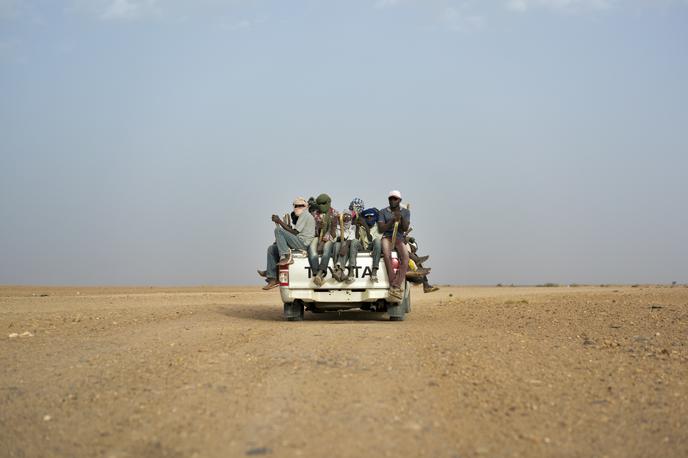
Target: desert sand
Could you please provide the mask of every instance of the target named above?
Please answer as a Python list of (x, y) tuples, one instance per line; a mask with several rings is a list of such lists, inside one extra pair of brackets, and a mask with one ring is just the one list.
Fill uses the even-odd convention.
[(150, 288), (0, 287), (0, 456), (130, 457), (337, 456), (525, 457), (542, 456), (591, 457), (688, 457), (688, 287), (631, 286), (530, 288), (520, 287), (446, 287), (429, 295), (414, 287), (411, 312), (405, 322), (389, 322), (384, 315), (359, 312), (307, 315), (305, 322), (284, 322), (278, 292), (249, 287)]

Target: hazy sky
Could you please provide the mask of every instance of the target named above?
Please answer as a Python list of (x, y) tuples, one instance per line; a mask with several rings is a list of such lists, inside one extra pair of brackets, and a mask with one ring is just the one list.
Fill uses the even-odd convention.
[(688, 0), (510, 0), (479, 1), (425, 0), (294, 1), (242, 0), (0, 0), (0, 284), (261, 284), (254, 270), (264, 267), (266, 249), (274, 234), (270, 214), (287, 212), (294, 197), (330, 192), (335, 208), (344, 208), (357, 195), (369, 206), (385, 207), (388, 190), (398, 188), (412, 207), (412, 222), (423, 254), (430, 254), (433, 282), (468, 284), (568, 282), (688, 282)]

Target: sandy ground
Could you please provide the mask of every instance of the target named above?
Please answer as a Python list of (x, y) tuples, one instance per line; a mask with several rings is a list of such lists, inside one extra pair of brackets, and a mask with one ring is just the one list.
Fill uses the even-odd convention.
[(688, 287), (606, 287), (512, 288), (446, 287), (432, 295), (413, 288), (413, 310), (405, 322), (386, 322), (386, 316), (360, 312), (306, 316), (304, 323), (283, 322), (278, 292), (251, 288), (76, 288), (0, 287), (0, 456), (138, 457), (327, 456), (394, 456), (468, 457), (473, 456), (688, 457)]

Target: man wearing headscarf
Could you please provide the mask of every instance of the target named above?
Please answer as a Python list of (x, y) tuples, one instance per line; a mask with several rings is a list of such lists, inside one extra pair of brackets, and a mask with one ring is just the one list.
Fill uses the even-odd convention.
[(337, 221), (337, 227), (335, 240), (332, 251), (333, 255), (333, 261), (334, 267), (332, 275), (334, 279), (341, 282), (347, 280), (349, 283), (353, 281), (353, 277), (350, 282), (344, 270), (346, 268), (349, 258), (350, 244), (354, 236), (355, 232), (352, 222), (352, 216), (350, 212), (341, 212)]
[[(315, 237), (311, 242), (308, 248), (308, 256), (314, 283), (319, 287), (323, 285), (326, 274), (333, 247), (333, 242), (335, 238), (336, 224), (338, 214), (331, 206), (331, 199), (329, 195), (322, 193), (315, 200), (316, 208), (312, 213), (315, 223)], [(320, 260), (317, 258), (321, 255)]]
[[(352, 245), (356, 240), (357, 221), (364, 207), (363, 199), (355, 198), (350, 203), (348, 212), (343, 212), (336, 224), (343, 223), (343, 228), (339, 227), (336, 232), (336, 240), (333, 251), (334, 255), (334, 264), (333, 277), (338, 281), (346, 281), (346, 283), (351, 283), (355, 282), (354, 269), (351, 268), (356, 266), (356, 260), (351, 258), (352, 252)], [(343, 271), (349, 263), (348, 275)]]
[(356, 197), (350, 202), (349, 209), (353, 215), (357, 216), (361, 216), (362, 213), (365, 207), (364, 201), (360, 198)]
[(309, 197), (308, 202), (308, 211), (312, 214), (318, 209), (318, 205), (317, 205), (315, 197)]
[(272, 220), (277, 226), (275, 229), (275, 244), (268, 247), (267, 256), (267, 266), (265, 271), (258, 271), (259, 275), (266, 278), (268, 283), (262, 288), (266, 291), (280, 285), (277, 279), (277, 266), (284, 266), (293, 263), (291, 255), (291, 249), (306, 250), (315, 236), (315, 222), (313, 217), (307, 210), (307, 203), (304, 198), (298, 197), (293, 201), (294, 213), (297, 218), (296, 222), (293, 228), (286, 222), (277, 215), (272, 214)]
[[(390, 280), (390, 288), (389, 295), (400, 302), (403, 298), (403, 292), (401, 288), (402, 283), (405, 282), (406, 273), (408, 269), (409, 257), (408, 251), (405, 246), (405, 235), (409, 228), (410, 224), (410, 211), (406, 208), (400, 206), (402, 199), (400, 191), (394, 190), (388, 194), (389, 206), (382, 210), (379, 215), (378, 228), (383, 235), (382, 242), (382, 251), (388, 276)], [(393, 249), (396, 249), (399, 262), (399, 266), (396, 273), (393, 270), (391, 253)], [(396, 234), (395, 247), (392, 246), (392, 240), (395, 223), (398, 223), (398, 230)]]
[(357, 236), (355, 241), (351, 245), (351, 249), (349, 257), (351, 261), (350, 266), (354, 271), (357, 265), (356, 262), (357, 255), (359, 251), (371, 252), (372, 258), (371, 281), (378, 282), (378, 273), (381, 254), (381, 241), (382, 235), (378, 230), (377, 224), (379, 217), (379, 212), (377, 208), (371, 208), (362, 211), (360, 216), (357, 221)]

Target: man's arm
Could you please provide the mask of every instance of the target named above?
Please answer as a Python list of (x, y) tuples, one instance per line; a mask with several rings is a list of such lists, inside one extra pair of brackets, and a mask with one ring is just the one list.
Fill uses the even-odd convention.
[(299, 232), (296, 230), (287, 225), (279, 216), (273, 214), (272, 217), (272, 221), (277, 224), (283, 228), (288, 232), (294, 235), (298, 235)]
[[(392, 230), (395, 222), (399, 222), (401, 219), (401, 215), (399, 211), (392, 211), (392, 218), (388, 221), (378, 221), (378, 229), (381, 234), (387, 231)], [(379, 215), (384, 218), (383, 213)]]
[(386, 215), (385, 210), (381, 211), (379, 215), (379, 219), (377, 223), (378, 231), (382, 234), (393, 227), (393, 221), (391, 220), (387, 221), (386, 219)]
[(381, 233), (383, 233), (390, 229), (391, 229), (393, 223), (392, 221), (388, 222), (386, 222), (378, 221), (377, 226), (378, 224), (378, 231)]
[(410, 226), (410, 211), (406, 210), (408, 211), (401, 213), (401, 216), (400, 223), (399, 227), (402, 232), (407, 232)]

